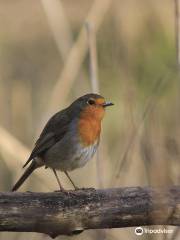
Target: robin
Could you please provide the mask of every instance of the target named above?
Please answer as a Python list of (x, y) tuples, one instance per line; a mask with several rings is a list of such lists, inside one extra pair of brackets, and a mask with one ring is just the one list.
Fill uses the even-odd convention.
[(61, 191), (64, 190), (57, 175), (56, 170), (60, 170), (64, 172), (76, 190), (77, 188), (69, 176), (68, 171), (71, 171), (77, 168), (83, 167), (93, 156), (98, 148), (101, 129), (101, 122), (104, 116), (106, 107), (113, 105), (113, 103), (104, 101), (106, 100), (101, 95), (91, 93), (83, 96), (74, 101), (69, 107), (58, 112), (50, 118), (35, 144), (35, 146), (27, 161), (23, 167), (29, 166), (17, 182), (12, 189), (12, 191), (16, 191), (36, 168), (44, 166), (52, 169), (54, 173)]

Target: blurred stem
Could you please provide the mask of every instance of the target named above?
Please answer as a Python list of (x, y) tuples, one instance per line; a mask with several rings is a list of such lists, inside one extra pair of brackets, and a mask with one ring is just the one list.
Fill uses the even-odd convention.
[(157, 103), (158, 93), (163, 90), (162, 89), (165, 85), (166, 82), (169, 77), (169, 75), (168, 74), (166, 79), (160, 78), (157, 80), (153, 88), (152, 94), (150, 96), (147, 100), (147, 103), (142, 114), (141, 120), (137, 127), (133, 129), (132, 134), (124, 151), (120, 163), (119, 161), (116, 165), (115, 171), (118, 171), (113, 176), (111, 184), (113, 187), (115, 183), (116, 184), (119, 179), (122, 172), (126, 172), (130, 159), (128, 162), (128, 155), (129, 151), (133, 146), (137, 137), (138, 137), (140, 131), (144, 123), (144, 122), (148, 115), (150, 113)]
[(52, 1), (46, 0), (41, 0), (44, 11), (46, 15), (47, 19), (49, 25), (55, 41), (59, 51), (63, 60), (65, 60), (72, 45), (72, 40), (73, 38), (72, 33), (69, 22), (64, 11), (61, 1), (56, 0)]
[(98, 74), (97, 68), (98, 70), (97, 62), (97, 58), (96, 41), (96, 33), (95, 33), (93, 25), (88, 22), (85, 23), (85, 24), (87, 32), (88, 43), (89, 47), (89, 62), (90, 76), (92, 91), (96, 93), (99, 93)]
[[(96, 41), (96, 36), (93, 25), (89, 22), (87, 21), (85, 24), (85, 25), (87, 32), (88, 45), (89, 55), (89, 69), (91, 85), (92, 92), (99, 93), (98, 74), (97, 60)], [(103, 188), (103, 181), (101, 176), (104, 174), (100, 174), (102, 171), (102, 166), (100, 159), (99, 152), (98, 150), (96, 157), (96, 165), (98, 186)]]
[[(174, 0), (175, 16), (175, 35), (176, 47), (176, 51), (177, 65), (179, 72), (180, 70), (180, 0)], [(171, 238), (169, 239), (173, 240), (178, 239), (179, 233), (180, 233), (180, 229), (178, 227), (174, 232)]]
[[(29, 149), (20, 142), (17, 138), (10, 134), (7, 130), (0, 126), (0, 137), (1, 135), (0, 142), (0, 151), (2, 156), (5, 160), (7, 167), (12, 170), (11, 171), (16, 173), (18, 167), (23, 165), (25, 160), (30, 154), (30, 153)], [(36, 178), (38, 183), (42, 184), (42, 186), (46, 186), (47, 189), (51, 189), (53, 186), (53, 185), (49, 179), (44, 175), (44, 176), (39, 175), (38, 172), (34, 172), (34, 177)], [(24, 185), (25, 186), (26, 182)]]
[(176, 46), (176, 50), (177, 64), (179, 71), (180, 69), (180, 0), (174, 0), (175, 12), (175, 34)]

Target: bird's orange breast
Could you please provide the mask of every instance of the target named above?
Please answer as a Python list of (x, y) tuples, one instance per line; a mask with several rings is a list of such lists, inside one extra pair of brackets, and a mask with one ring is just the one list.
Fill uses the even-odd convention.
[(79, 123), (79, 131), (81, 142), (84, 144), (82, 145), (88, 146), (93, 144), (98, 140), (99, 140), (101, 129), (101, 121), (104, 115), (104, 109), (98, 108), (96, 108), (89, 106), (81, 113)]

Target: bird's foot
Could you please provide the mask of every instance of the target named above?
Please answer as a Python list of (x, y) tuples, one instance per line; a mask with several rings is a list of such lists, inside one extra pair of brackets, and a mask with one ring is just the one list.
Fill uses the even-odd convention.
[(76, 191), (81, 189), (75, 185), (74, 184), (74, 190)]
[(82, 190), (86, 190), (89, 191), (87, 190), (92, 191), (96, 191), (96, 189), (91, 187), (90, 188), (86, 188), (84, 187), (80, 189)]
[(67, 190), (62, 187), (58, 190), (53, 191), (56, 192), (60, 192), (67, 193), (69, 191)]

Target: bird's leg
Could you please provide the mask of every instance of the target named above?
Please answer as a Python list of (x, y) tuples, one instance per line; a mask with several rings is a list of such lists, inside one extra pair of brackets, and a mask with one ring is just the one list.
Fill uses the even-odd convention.
[(78, 190), (79, 189), (74, 183), (70, 177), (67, 171), (64, 171), (65, 174), (72, 184), (75, 190)]
[(52, 171), (53, 170), (55, 176), (59, 186), (60, 190), (61, 191), (65, 191), (65, 190), (62, 186), (59, 179), (55, 169), (53, 167)]

